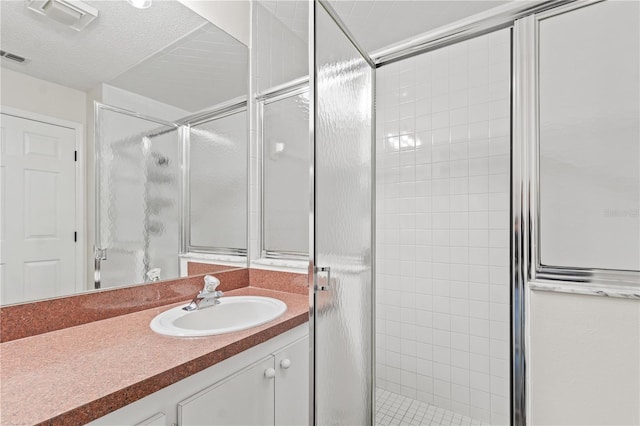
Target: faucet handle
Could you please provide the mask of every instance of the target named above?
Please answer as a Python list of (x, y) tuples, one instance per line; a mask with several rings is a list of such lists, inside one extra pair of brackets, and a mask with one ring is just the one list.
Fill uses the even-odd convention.
[(219, 286), (220, 282), (215, 276), (207, 275), (204, 278), (204, 291), (207, 292), (213, 292), (217, 290), (215, 289)]

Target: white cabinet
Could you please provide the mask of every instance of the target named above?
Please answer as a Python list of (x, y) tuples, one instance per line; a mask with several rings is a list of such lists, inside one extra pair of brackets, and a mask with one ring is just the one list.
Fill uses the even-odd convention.
[(178, 403), (178, 425), (191, 426), (203, 425), (220, 426), (245, 426), (284, 425), (297, 426), (308, 424), (309, 412), (308, 408), (309, 348), (308, 338), (303, 338), (275, 352), (266, 358), (247, 367)]
[(276, 375), (275, 386), (275, 426), (294, 426), (307, 425), (309, 421), (309, 342), (307, 337), (286, 347), (274, 354)]
[(309, 414), (309, 351), (308, 326), (304, 324), (217, 364), (111, 413), (90, 423), (94, 426), (116, 425), (191, 426), (203, 425), (222, 426), (240, 425), (244, 426), (255, 425), (299, 426), (308, 424)]
[(274, 385), (275, 375), (267, 374), (273, 372), (273, 355), (256, 363), (178, 403), (178, 425), (244, 426), (258, 426), (271, 424), (274, 417)]
[(166, 419), (166, 415), (163, 413), (157, 413), (151, 417), (146, 419), (141, 422), (138, 423), (134, 426), (165, 426), (167, 421)]

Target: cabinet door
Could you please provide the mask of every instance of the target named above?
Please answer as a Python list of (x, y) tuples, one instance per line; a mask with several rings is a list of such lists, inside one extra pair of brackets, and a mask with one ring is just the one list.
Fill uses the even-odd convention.
[(178, 424), (186, 426), (204, 425), (245, 426), (253, 425), (260, 426), (274, 424), (274, 358), (270, 356), (209, 387), (183, 401), (178, 404)]
[(280, 426), (300, 426), (309, 424), (309, 338), (305, 337), (274, 354), (275, 358), (275, 368), (277, 372), (277, 377), (275, 385), (275, 425)]

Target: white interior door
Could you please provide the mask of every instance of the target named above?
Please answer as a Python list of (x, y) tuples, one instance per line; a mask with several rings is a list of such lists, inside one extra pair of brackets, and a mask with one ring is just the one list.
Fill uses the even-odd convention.
[(76, 189), (75, 130), (55, 125), (8, 115), (3, 113), (0, 118), (0, 189), (1, 193), (0, 240), (0, 297), (3, 304), (50, 297), (71, 293), (76, 289), (76, 222), (75, 193)]

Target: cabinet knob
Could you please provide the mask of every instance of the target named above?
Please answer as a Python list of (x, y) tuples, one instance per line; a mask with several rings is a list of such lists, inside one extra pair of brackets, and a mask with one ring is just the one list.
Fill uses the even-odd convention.
[(286, 369), (288, 369), (291, 365), (291, 361), (288, 359), (283, 359), (280, 363), (281, 368)]
[(264, 375), (266, 378), (271, 379), (275, 377), (276, 373), (275, 369), (273, 368), (269, 368), (265, 370)]

